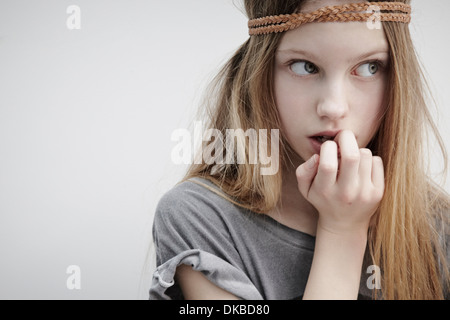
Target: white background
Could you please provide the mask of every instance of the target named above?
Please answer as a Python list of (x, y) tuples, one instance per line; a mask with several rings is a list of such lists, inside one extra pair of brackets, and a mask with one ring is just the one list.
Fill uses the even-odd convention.
[[(151, 236), (151, 221), (156, 204), (161, 195), (180, 179), (185, 168), (171, 163), (171, 149), (177, 144), (169, 139), (176, 128), (187, 128), (194, 117), (204, 86), (237, 47), (248, 38), (245, 17), (230, 0), (174, 0), (170, 1), (138, 0), (0, 0), (0, 299), (146, 299), (150, 269), (145, 263)], [(446, 145), (450, 150), (450, 92), (448, 85), (450, 47), (448, 43), (450, 2), (443, 0), (413, 1), (413, 20), (411, 27), (418, 52), (425, 67), (439, 108), (435, 115)], [(68, 290), (66, 269), (70, 264), (81, 267), (81, 290)], [(70, 15), (65, 12), (69, 5), (78, 5), (81, 10), (81, 30), (69, 30), (65, 24)], [(439, 172), (439, 164), (433, 161), (433, 171)], [(449, 191), (449, 182), (444, 187)]]

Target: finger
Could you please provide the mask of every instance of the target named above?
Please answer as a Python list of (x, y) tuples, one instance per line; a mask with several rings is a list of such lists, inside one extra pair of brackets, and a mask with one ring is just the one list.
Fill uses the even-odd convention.
[(337, 172), (338, 168), (338, 159), (337, 154), (338, 150), (337, 145), (334, 141), (327, 141), (322, 144), (320, 152), (320, 160), (318, 166), (318, 172), (314, 180), (318, 187), (325, 187), (330, 186), (336, 183)]
[(297, 168), (296, 173), (298, 184), (298, 188), (301, 194), (307, 199), (311, 185), (317, 172), (317, 166), (319, 162), (319, 156), (315, 154), (307, 161), (301, 165)]
[(347, 186), (356, 182), (357, 183), (360, 158), (360, 153), (358, 144), (354, 135), (350, 130), (345, 130), (340, 132), (336, 138), (340, 151), (340, 160), (338, 182), (341, 185)]
[(370, 184), (371, 186), (372, 182), (372, 176), (373, 158), (371, 150), (366, 148), (363, 148), (359, 150), (360, 155), (359, 170), (359, 172), (358, 170), (360, 180), (362, 185), (366, 184), (366, 185)]
[(373, 156), (375, 157), (372, 157), (372, 181), (375, 188), (379, 189), (384, 191), (384, 185), (385, 187), (384, 178), (384, 169), (383, 162), (381, 158), (377, 156)]

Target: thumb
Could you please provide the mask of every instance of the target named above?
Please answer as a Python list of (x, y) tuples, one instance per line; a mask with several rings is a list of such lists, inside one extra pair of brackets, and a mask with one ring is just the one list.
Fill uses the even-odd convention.
[(310, 189), (317, 172), (319, 160), (319, 156), (315, 153), (309, 160), (305, 162), (297, 168), (296, 173), (298, 184), (298, 188), (302, 195), (307, 199), (308, 195)]

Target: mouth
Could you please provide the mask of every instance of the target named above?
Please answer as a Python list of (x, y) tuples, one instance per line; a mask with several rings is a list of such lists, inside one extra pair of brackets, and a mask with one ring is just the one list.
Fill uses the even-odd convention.
[(314, 136), (310, 138), (317, 140), (315, 141), (317, 141), (322, 144), (323, 143), (327, 141), (333, 141), (335, 138), (335, 136), (328, 136), (324, 135), (322, 136)]
[(311, 144), (312, 149), (316, 154), (320, 154), (321, 147), (324, 142), (329, 141), (334, 141), (339, 133), (341, 131), (326, 131), (315, 134), (309, 137)]
[(327, 141), (334, 141), (334, 140), (339, 133), (341, 131), (327, 131), (325, 132), (321, 132), (314, 135), (309, 138), (313, 139), (322, 144), (323, 143)]

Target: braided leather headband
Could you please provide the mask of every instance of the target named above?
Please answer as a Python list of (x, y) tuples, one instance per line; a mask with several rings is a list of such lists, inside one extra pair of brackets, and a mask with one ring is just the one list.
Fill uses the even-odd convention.
[[(352, 21), (365, 22), (375, 19), (377, 21), (387, 21), (405, 23), (409, 23), (411, 19), (411, 6), (400, 2), (366, 2), (362, 3), (354, 3), (337, 6), (330, 6), (324, 7), (309, 13), (304, 13), (284, 14), (276, 16), (270, 16), (249, 20), (248, 24), (249, 30), (249, 35), (257, 35), (283, 32), (297, 28), (304, 24), (314, 22), (348, 22)], [(381, 11), (370, 12), (366, 12), (374, 8)]]

